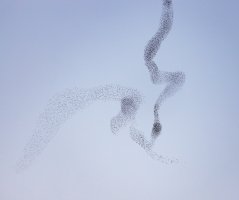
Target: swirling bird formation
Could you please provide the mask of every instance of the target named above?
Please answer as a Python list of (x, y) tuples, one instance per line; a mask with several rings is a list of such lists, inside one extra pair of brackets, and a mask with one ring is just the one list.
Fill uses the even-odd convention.
[(178, 161), (161, 156), (154, 152), (152, 150), (153, 145), (160, 134), (162, 128), (159, 117), (159, 112), (161, 105), (167, 98), (171, 96), (180, 88), (181, 88), (185, 80), (185, 76), (183, 72), (169, 72), (161, 71), (153, 59), (156, 55), (162, 42), (166, 37), (170, 31), (173, 21), (173, 15), (172, 0), (162, 0), (163, 4), (163, 9), (160, 27), (154, 35), (149, 41), (144, 50), (144, 59), (150, 75), (151, 80), (153, 84), (161, 84), (166, 83), (165, 89), (161, 92), (154, 105), (154, 120), (150, 140), (147, 140), (142, 132), (136, 128), (134, 126), (132, 122), (135, 120), (137, 112), (142, 102), (142, 97), (139, 91), (131, 88), (124, 87), (117, 85), (109, 85), (101, 86), (89, 89), (80, 89), (76, 88), (67, 90), (61, 93), (56, 95), (50, 100), (43, 113), (40, 114), (36, 128), (36, 129), (29, 141), (26, 145), (24, 150), (22, 159), (17, 164), (17, 171), (21, 171), (27, 168), (32, 162), (43, 150), (60, 129), (60, 126), (79, 110), (83, 109), (96, 101), (119, 101), (121, 109), (111, 120), (111, 129), (112, 133), (116, 134), (125, 126), (130, 125), (129, 131), (131, 139), (141, 146), (153, 159), (158, 160), (164, 163), (172, 163)]

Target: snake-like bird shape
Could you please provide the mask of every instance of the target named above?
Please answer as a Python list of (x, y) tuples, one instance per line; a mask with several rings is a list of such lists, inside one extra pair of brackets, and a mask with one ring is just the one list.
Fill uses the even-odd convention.
[(153, 84), (162, 84), (166, 83), (166, 87), (160, 94), (155, 103), (154, 108), (154, 121), (151, 133), (150, 141), (146, 139), (143, 133), (132, 125), (131, 124), (130, 130), (131, 138), (143, 148), (153, 159), (163, 161), (161, 162), (168, 163), (177, 162), (177, 159), (167, 159), (163, 158), (157, 154), (152, 151), (152, 148), (156, 140), (160, 134), (162, 128), (159, 117), (159, 110), (163, 102), (169, 97), (176, 93), (179, 88), (181, 88), (185, 81), (185, 74), (182, 72), (167, 72), (159, 70), (157, 65), (154, 60), (153, 60), (157, 53), (163, 40), (166, 38), (171, 29), (173, 22), (173, 13), (172, 0), (162, 0), (163, 6), (159, 29), (157, 31), (154, 36), (150, 39), (145, 48), (144, 55), (145, 64), (149, 71), (151, 80)]
[(145, 48), (144, 55), (145, 64), (149, 71), (152, 83), (155, 84), (161, 84), (166, 83), (166, 86), (157, 99), (154, 106), (154, 122), (152, 132), (153, 138), (160, 134), (161, 130), (161, 125), (159, 119), (159, 110), (164, 100), (171, 96), (184, 84), (185, 80), (185, 74), (182, 72), (167, 72), (159, 70), (157, 65), (154, 60), (153, 60), (157, 53), (163, 40), (166, 38), (171, 29), (173, 21), (173, 13), (172, 0), (163, 0), (163, 6), (160, 26), (158, 30), (155, 34), (149, 41)]

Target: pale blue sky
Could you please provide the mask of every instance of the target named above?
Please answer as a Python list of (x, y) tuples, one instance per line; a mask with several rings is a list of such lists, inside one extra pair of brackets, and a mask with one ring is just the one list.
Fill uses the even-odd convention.
[(163, 43), (155, 60), (161, 69), (167, 71), (185, 71), (186, 81), (183, 88), (163, 105), (161, 118), (163, 127), (162, 134), (154, 149), (162, 155), (179, 158), (182, 164), (169, 166), (156, 162), (148, 157), (129, 137), (126, 129), (117, 136), (112, 135), (109, 124), (111, 117), (120, 109), (117, 102), (97, 103), (76, 115), (64, 125), (57, 136), (38, 158), (30, 169), (22, 174), (16, 176), (13, 166), (22, 153), (25, 144), (34, 129), (37, 118), (52, 95), (65, 89), (74, 87), (87, 88), (108, 83), (114, 83), (139, 89), (146, 98), (138, 115), (138, 126), (149, 136), (153, 118), (153, 105), (163, 86), (158, 87), (151, 83), (148, 72), (144, 64), (143, 55), (145, 45), (158, 28), (161, 11), (161, 0), (155, 0), (56, 0), (0, 0), (0, 89), (1, 93), (0, 108), (0, 200), (33, 200), (71, 200), (75, 199), (90, 200), (123, 200), (136, 199), (165, 200), (182, 199), (186, 200), (239, 199), (238, 187), (239, 183), (239, 77), (238, 40), (239, 30), (239, 2), (235, 0), (228, 1), (224, 0), (181, 0), (174, 1), (174, 21), (173, 28), (168, 37)]

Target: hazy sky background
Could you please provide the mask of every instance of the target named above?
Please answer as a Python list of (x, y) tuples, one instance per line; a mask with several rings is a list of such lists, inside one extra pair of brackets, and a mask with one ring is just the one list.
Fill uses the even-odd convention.
[(67, 88), (88, 88), (109, 83), (113, 83), (139, 89), (146, 99), (137, 116), (138, 126), (149, 137), (153, 118), (153, 105), (163, 86), (156, 86), (151, 83), (147, 69), (144, 64), (143, 55), (145, 45), (158, 28), (162, 5), (161, 0), (10, 0), (0, 0), (0, 121), (0, 200), (7, 200), (104, 200), (147, 200), (171, 200), (175, 199), (194, 200), (226, 200), (239, 200), (239, 169), (239, 60), (238, 56), (239, 36), (239, 0), (174, 0), (174, 21), (173, 28), (168, 37), (163, 43), (155, 60), (163, 71), (184, 71), (186, 75), (185, 85), (176, 95), (166, 101), (161, 111), (162, 133), (153, 150), (165, 156), (175, 157), (182, 161), (177, 165), (164, 165), (149, 158), (143, 150), (131, 140), (126, 129), (115, 137), (110, 130), (110, 118), (119, 111), (120, 106), (118, 102), (97, 103), (75, 115), (62, 126), (59, 133), (28, 170), (18, 176), (14, 171), (14, 165), (21, 156), (25, 145), (33, 132), (38, 115), (42, 112), (49, 98)]

